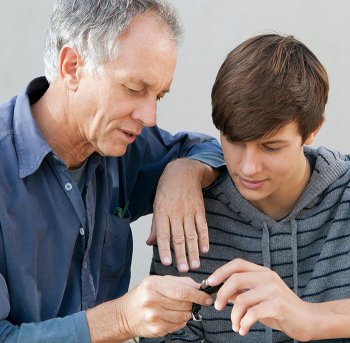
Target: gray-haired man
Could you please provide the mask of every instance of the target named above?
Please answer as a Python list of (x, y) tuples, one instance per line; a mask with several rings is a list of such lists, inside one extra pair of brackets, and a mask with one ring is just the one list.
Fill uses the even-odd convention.
[[(197, 284), (191, 280), (156, 276), (147, 278), (137, 287), (128, 293), (132, 247), (132, 238), (129, 226), (130, 221), (151, 212), (158, 181), (166, 165), (178, 157), (191, 157), (171, 162), (167, 167), (159, 183), (156, 207), (161, 209), (157, 221), (165, 224), (160, 233), (169, 235), (169, 224), (174, 226), (173, 212), (186, 226), (175, 225), (183, 237), (185, 230), (205, 222), (203, 205), (201, 201), (201, 186), (208, 186), (217, 174), (209, 165), (216, 168), (222, 164), (221, 151), (216, 142), (209, 137), (184, 133), (173, 136), (156, 127), (156, 104), (169, 90), (176, 62), (176, 44), (181, 30), (175, 12), (166, 2), (159, 0), (76, 0), (63, 0), (58, 2), (50, 23), (45, 54), (46, 77), (32, 81), (23, 92), (0, 107), (0, 297), (0, 342), (91, 342), (121, 341), (140, 335), (148, 337), (163, 335), (184, 326), (189, 317), (192, 303), (211, 304), (211, 298), (196, 289)], [(175, 246), (181, 256), (176, 261), (183, 271), (188, 269), (183, 243)], [(195, 246), (190, 257), (193, 267), (199, 267), (197, 242), (195, 238), (189, 245)], [(171, 263), (167, 255), (169, 240), (160, 240), (159, 245), (164, 247), (164, 263)], [(207, 244), (207, 237), (201, 237), (203, 250)], [(173, 204), (167, 195), (177, 200)], [(175, 171), (177, 179), (170, 177)]]

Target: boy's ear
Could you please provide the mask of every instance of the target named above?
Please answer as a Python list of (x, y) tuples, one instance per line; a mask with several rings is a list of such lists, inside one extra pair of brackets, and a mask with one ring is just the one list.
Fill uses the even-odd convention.
[(323, 124), (323, 122), (307, 137), (307, 138), (304, 143), (306, 145), (310, 145), (313, 141), (316, 135), (317, 135)]
[(78, 87), (79, 83), (79, 75), (78, 70), (82, 65), (82, 61), (79, 54), (75, 50), (68, 46), (63, 46), (60, 52), (59, 59), (59, 76), (68, 89), (72, 91), (76, 91)]

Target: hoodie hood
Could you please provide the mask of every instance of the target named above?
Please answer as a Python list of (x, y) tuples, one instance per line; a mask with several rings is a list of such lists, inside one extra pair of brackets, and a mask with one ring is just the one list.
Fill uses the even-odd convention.
[[(338, 179), (348, 171), (350, 167), (350, 155), (342, 155), (338, 152), (332, 151), (322, 147), (315, 149), (308, 146), (304, 146), (304, 153), (312, 166), (312, 173), (309, 182), (306, 186), (302, 194), (294, 206), (291, 212), (278, 223), (290, 222), (294, 218), (298, 217), (304, 208), (311, 207), (315, 204), (331, 184)], [(241, 196), (230, 177), (229, 178), (227, 169), (220, 177), (215, 185), (222, 183), (220, 190), (225, 190), (220, 195), (216, 187), (216, 193), (225, 204), (233, 211), (238, 214), (243, 213), (244, 220), (249, 220), (251, 225), (261, 228), (262, 222), (266, 222), (268, 226), (276, 224), (275, 220), (264, 214), (257, 209)]]

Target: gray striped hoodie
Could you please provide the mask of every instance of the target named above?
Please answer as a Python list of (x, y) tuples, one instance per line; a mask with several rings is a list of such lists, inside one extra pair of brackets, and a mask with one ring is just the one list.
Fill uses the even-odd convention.
[[(196, 271), (191, 271), (187, 274), (197, 281), (201, 281), (222, 265), (238, 257), (268, 267), (277, 272), (288, 286), (302, 299), (309, 302), (320, 302), (346, 298), (350, 298), (350, 155), (345, 156), (322, 147), (316, 149), (305, 147), (305, 154), (310, 162), (313, 170), (310, 180), (290, 214), (278, 222), (260, 212), (241, 196), (235, 187), (227, 171), (223, 172), (221, 176), (214, 185), (204, 191), (205, 202), (210, 241), (210, 253), (201, 256), (201, 268)], [(230, 317), (232, 306), (228, 305), (224, 311), (216, 311), (214, 307), (202, 308), (203, 322), (190, 321), (185, 328), (172, 335), (172, 342), (211, 342), (215, 343), (238, 342), (294, 342), (282, 332), (267, 328), (258, 322), (244, 338), (232, 331)], [(158, 251), (155, 246), (151, 270), (152, 274), (166, 274), (179, 275), (175, 266), (165, 267), (160, 263)], [(142, 340), (142, 342), (163, 342), (164, 338)], [(346, 339), (330, 340), (321, 342), (350, 342), (350, 338)]]

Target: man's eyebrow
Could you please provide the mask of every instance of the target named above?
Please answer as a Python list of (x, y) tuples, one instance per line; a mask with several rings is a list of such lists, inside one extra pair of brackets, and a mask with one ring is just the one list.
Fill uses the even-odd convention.
[(170, 88), (169, 88), (167, 89), (166, 89), (161, 92), (162, 94), (166, 94), (170, 93)]
[[(137, 79), (139, 80), (134, 80), (137, 82), (141, 84), (142, 84), (143, 87), (148, 88), (152, 88), (153, 86), (147, 82), (141, 79)], [(170, 88), (167, 88), (163, 90), (159, 93), (161, 94), (165, 94), (170, 93)]]

